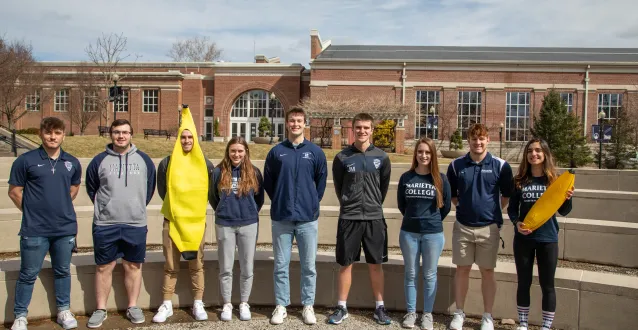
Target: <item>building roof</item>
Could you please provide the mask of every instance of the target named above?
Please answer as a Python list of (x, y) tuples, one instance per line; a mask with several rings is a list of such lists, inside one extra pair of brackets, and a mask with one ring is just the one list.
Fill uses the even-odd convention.
[(638, 48), (555, 48), (533, 47), (470, 47), (448, 46), (412, 46), (356, 45), (330, 45), (321, 52), (314, 61), (358, 61), (381, 62), (447, 62), (506, 63), (585, 64), (609, 64), (638, 65)]

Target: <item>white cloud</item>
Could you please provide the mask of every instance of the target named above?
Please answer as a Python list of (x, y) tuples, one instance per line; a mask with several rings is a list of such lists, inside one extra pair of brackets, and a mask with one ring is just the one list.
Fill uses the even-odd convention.
[(113, 0), (105, 2), (74, 0), (40, 1), (36, 0), (23, 0), (7, 2), (0, 13), (0, 33), (9, 38), (23, 39), (31, 42), (37, 55), (43, 60), (86, 60), (85, 47), (103, 33), (123, 33), (128, 39), (128, 52), (144, 55), (140, 61), (163, 61), (168, 59), (165, 55), (173, 40), (194, 35), (208, 35), (224, 49), (224, 60), (244, 62), (252, 62), (254, 52), (270, 57), (279, 56), (283, 62), (295, 62), (307, 65), (309, 58), (309, 31), (314, 28), (318, 29), (323, 39), (331, 39), (334, 44), (452, 45), (517, 46), (622, 47), (638, 47), (638, 30), (633, 15), (638, 9), (638, 1), (630, 0), (559, 0), (329, 0), (310, 2), (291, 0), (258, 1), (250, 0), (220, 1), (135, 1)]

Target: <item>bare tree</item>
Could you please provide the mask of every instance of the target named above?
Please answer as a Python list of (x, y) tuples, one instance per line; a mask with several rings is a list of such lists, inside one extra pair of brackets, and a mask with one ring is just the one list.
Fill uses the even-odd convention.
[(5, 119), (9, 128), (14, 128), (17, 121), (29, 112), (24, 105), (26, 97), (33, 94), (30, 104), (39, 106), (42, 101), (42, 94), (39, 89), (45, 78), (45, 73), (43, 69), (35, 60), (32, 54), (32, 46), (22, 41), (17, 41), (7, 42), (4, 38), (0, 36), (0, 114), (1, 120)]
[(313, 115), (325, 118), (352, 118), (356, 113), (365, 112), (377, 117), (381, 116), (388, 117), (402, 118), (407, 115), (410, 110), (410, 106), (401, 104), (392, 97), (387, 97), (379, 95), (369, 95), (360, 97), (348, 95), (343, 97), (334, 95), (316, 95), (311, 98), (306, 98), (301, 101), (299, 105), (303, 107), (306, 111)]
[(70, 91), (69, 100), (69, 105), (65, 114), (68, 118), (71, 124), (79, 128), (80, 135), (84, 135), (84, 133), (91, 123), (98, 119), (109, 107), (109, 101), (103, 94), (101, 73), (85, 63), (80, 65), (77, 73), (74, 78), (74, 82), (78, 86)]
[[(100, 88), (106, 90), (113, 85), (114, 74), (118, 73), (119, 77), (120, 82), (127, 75), (118, 72), (118, 67), (123, 61), (132, 56), (130, 53), (127, 53), (127, 38), (122, 34), (112, 34), (104, 34), (96, 40), (95, 44), (90, 44), (86, 47), (85, 51), (91, 63), (97, 67), (99, 79), (95, 82), (95, 86)], [(100, 102), (104, 102), (108, 105), (108, 94), (104, 94), (100, 93)], [(100, 112), (108, 123), (110, 111), (104, 111)], [(136, 54), (133, 62), (136, 62), (140, 56)]]
[(209, 37), (206, 36), (202, 37), (197, 36), (189, 39), (179, 40), (173, 43), (171, 48), (167, 54), (174, 62), (183, 62), (187, 61), (194, 62), (211, 62), (221, 58), (222, 49), (219, 48), (215, 42), (211, 41)]

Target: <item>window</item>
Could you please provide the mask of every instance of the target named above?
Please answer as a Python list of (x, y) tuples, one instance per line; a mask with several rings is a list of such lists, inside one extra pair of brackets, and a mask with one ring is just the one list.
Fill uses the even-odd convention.
[(506, 141), (527, 141), (528, 137), (529, 120), (530, 92), (508, 92), (506, 95), (506, 120), (505, 127)]
[(249, 117), (258, 118), (262, 117), (273, 118), (284, 118), (283, 107), (280, 101), (276, 98), (273, 100), (270, 99), (270, 93), (264, 90), (253, 90), (245, 93), (236, 99), (232, 109), (231, 117), (235, 117), (244, 118)]
[(129, 91), (127, 90), (122, 90), (122, 94), (120, 95), (120, 99), (121, 100), (114, 102), (114, 111), (121, 112), (128, 112), (129, 110), (129, 100), (128, 102), (129, 96)]
[(157, 113), (159, 109), (158, 105), (159, 103), (159, 90), (144, 90), (143, 93), (143, 112), (152, 113)]
[(64, 112), (68, 111), (69, 99), (69, 90), (67, 89), (64, 89), (56, 91), (54, 101), (54, 111), (57, 112)]
[(25, 107), (26, 111), (39, 111), (40, 109), (40, 92), (36, 90), (33, 94), (30, 94), (26, 96), (25, 101)]
[(622, 94), (612, 93), (607, 94), (598, 94), (598, 109), (597, 113), (604, 111), (606, 115), (605, 119), (611, 120), (615, 120), (618, 116), (618, 112), (622, 106)]
[(416, 96), (416, 104), (418, 112), (417, 115), (415, 129), (415, 139), (418, 139), (422, 137), (428, 137), (434, 139), (438, 139), (438, 108), (440, 101), (440, 95), (439, 91), (417, 91)]
[(565, 92), (566, 93), (560, 93), (560, 97), (562, 101), (567, 107), (568, 114), (569, 112), (570, 114), (573, 110), (573, 93), (569, 93)]
[(86, 91), (88, 92), (84, 92), (83, 105), (83, 111), (88, 112), (96, 112), (98, 109), (98, 92), (96, 91)]
[(463, 140), (467, 139), (467, 130), (473, 125), (481, 122), (481, 110), (482, 98), (481, 92), (460, 91), (458, 97), (458, 109), (457, 113), (458, 117), (457, 127), (461, 129)]
[(214, 109), (210, 108), (206, 108), (208, 109), (205, 109), (205, 117), (213, 117), (214, 115)]

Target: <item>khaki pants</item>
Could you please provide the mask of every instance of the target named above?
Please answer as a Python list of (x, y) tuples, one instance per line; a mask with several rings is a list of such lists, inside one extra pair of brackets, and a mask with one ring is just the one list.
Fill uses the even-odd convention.
[[(164, 218), (162, 235), (163, 239), (163, 252), (166, 261), (164, 267), (164, 277), (162, 290), (163, 292), (164, 300), (171, 300), (174, 293), (178, 275), (180, 268), (180, 263), (181, 253), (175, 245), (169, 235), (169, 221)], [(195, 300), (202, 300), (204, 291), (204, 282), (203, 255), (204, 239), (202, 239), (196, 259), (188, 261), (192, 287), (192, 293)]]

